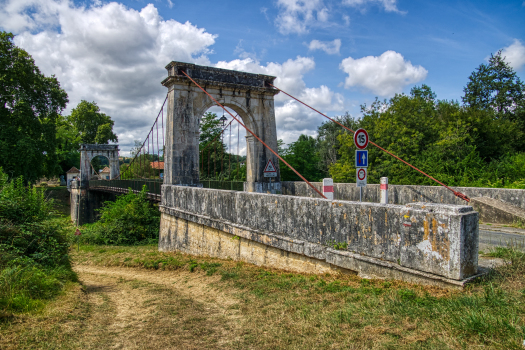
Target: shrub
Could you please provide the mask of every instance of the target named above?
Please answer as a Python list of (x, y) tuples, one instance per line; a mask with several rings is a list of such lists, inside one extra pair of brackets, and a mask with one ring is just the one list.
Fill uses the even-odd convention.
[(68, 253), (69, 242), (60, 222), (48, 220), (51, 209), (51, 203), (45, 199), (43, 191), (24, 186), (23, 178), (17, 178), (11, 182), (7, 181), (7, 175), (0, 170), (0, 268), (28, 259), (40, 264), (51, 267), (65, 264), (69, 264)]
[(0, 167), (0, 219), (16, 224), (20, 224), (28, 222), (41, 222), (47, 218), (52, 209), (51, 202), (46, 200), (44, 194), (44, 190), (33, 187), (26, 187), (22, 176), (9, 182), (7, 176)]
[(115, 202), (107, 201), (99, 211), (101, 215), (99, 221), (93, 224), (85, 225), (82, 234), (80, 238), (82, 242), (93, 244), (105, 244), (130, 245), (142, 243), (152, 243), (158, 239), (160, 223), (160, 213), (156, 207), (147, 200), (147, 189), (145, 185), (140, 193), (136, 194), (130, 190), (126, 195), (119, 196)]
[(25, 186), (23, 179), (19, 178), (9, 181), (0, 167), (0, 311), (26, 312), (44, 305), (43, 301), (51, 298), (61, 291), (64, 283), (69, 280), (77, 280), (71, 268), (68, 253), (69, 244), (63, 222), (50, 217), (51, 203), (45, 199), (43, 191), (38, 189)]

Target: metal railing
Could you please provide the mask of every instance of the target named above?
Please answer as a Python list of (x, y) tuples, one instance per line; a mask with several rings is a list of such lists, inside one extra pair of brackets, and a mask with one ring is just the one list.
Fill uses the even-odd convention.
[[(157, 179), (130, 179), (128, 180), (89, 180), (89, 188), (97, 190), (103, 190), (121, 193), (127, 193), (128, 189), (130, 189), (135, 192), (140, 192), (145, 185), (147, 192), (156, 198), (161, 195), (161, 185), (163, 184), (163, 180)], [(221, 190), (244, 191), (244, 182), (240, 181), (227, 181), (203, 180), (201, 182), (204, 188), (219, 189)]]
[(89, 184), (90, 188), (108, 187), (126, 189), (130, 188), (135, 191), (141, 191), (143, 186), (145, 185), (148, 193), (160, 195), (161, 193), (161, 186), (163, 183), (163, 181), (159, 179), (132, 179), (128, 180), (90, 180)]
[(206, 180), (201, 180), (201, 182), (204, 188), (218, 189), (222, 190), (243, 191), (244, 189), (244, 182), (242, 181), (226, 181)]

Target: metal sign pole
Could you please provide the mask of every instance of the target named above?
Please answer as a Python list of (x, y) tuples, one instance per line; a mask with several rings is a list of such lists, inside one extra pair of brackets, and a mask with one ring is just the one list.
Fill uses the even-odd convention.
[(362, 187), (360, 187), (360, 200), (358, 201), (362, 202)]

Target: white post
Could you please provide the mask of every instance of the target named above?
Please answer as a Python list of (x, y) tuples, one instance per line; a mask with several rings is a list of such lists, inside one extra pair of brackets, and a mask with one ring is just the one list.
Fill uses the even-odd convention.
[(388, 204), (388, 178), (386, 177), (381, 177), (380, 180), (380, 192), (381, 190), (380, 199), (380, 204)]
[(333, 186), (333, 179), (329, 178), (325, 178), (324, 180), (323, 178), (323, 194), (326, 198), (330, 200), (334, 200), (334, 194), (333, 196), (334, 191)]

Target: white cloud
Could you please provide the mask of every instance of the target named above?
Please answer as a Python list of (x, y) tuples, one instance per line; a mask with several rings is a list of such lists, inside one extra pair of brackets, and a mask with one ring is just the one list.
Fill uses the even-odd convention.
[(364, 8), (367, 4), (376, 4), (381, 7), (384, 8), (385, 11), (389, 12), (393, 12), (404, 13), (404, 12), (398, 10), (397, 5), (397, 0), (343, 0), (343, 5), (348, 5), (348, 6)]
[(279, 31), (283, 34), (295, 33), (300, 34), (307, 33), (309, 28), (310, 27), (319, 23), (323, 23), (328, 21), (329, 15), (328, 10), (325, 6), (322, 0), (278, 0), (277, 5), (280, 11), (275, 21)]
[[(218, 68), (232, 69), (276, 76), (275, 86), (292, 95), (322, 112), (334, 112), (343, 113), (345, 105), (343, 96), (330, 90), (327, 86), (323, 85), (317, 88), (307, 88), (303, 79), (303, 75), (315, 68), (315, 63), (313, 59), (299, 56), (295, 59), (290, 59), (282, 64), (271, 62), (264, 66), (250, 58), (234, 60), (229, 62), (222, 61), (217, 64)], [(300, 134), (315, 136), (319, 125), (326, 119), (321, 115), (291, 99), (284, 94), (280, 93), (275, 97), (275, 106), (278, 137), (283, 139), (286, 144), (295, 141)]]
[(328, 54), (339, 54), (340, 49), (341, 45), (341, 41), (340, 39), (336, 39), (332, 41), (326, 41), (312, 40), (308, 46), (309, 50), (313, 51), (314, 50), (319, 50), (319, 49), (324, 51)]
[(347, 15), (343, 15), (342, 17), (345, 24), (345, 26), (349, 26), (350, 24), (350, 17)]
[[(165, 66), (173, 60), (211, 65), (209, 58), (216, 36), (188, 22), (182, 23), (160, 17), (154, 5), (150, 4), (138, 11), (114, 2), (81, 7), (68, 0), (8, 0), (0, 10), (0, 28), (16, 33), (15, 44), (27, 50), (33, 57), (43, 73), (47, 75), (55, 74), (68, 95), (70, 102), (65, 115), (83, 99), (96, 102), (103, 112), (111, 116), (114, 121), (122, 153), (126, 153), (133, 145), (133, 140), (144, 140), (168, 91), (160, 83), (166, 76)], [(242, 59), (217, 63), (218, 67), (278, 76), (275, 85), (323, 111), (343, 112), (344, 104), (343, 97), (324, 86), (308, 88), (302, 77), (316, 67), (313, 58), (299, 56), (281, 63), (271, 62), (262, 66), (254, 55), (245, 52), (240, 41), (237, 50)], [(318, 125), (325, 119), (282, 94), (277, 94), (275, 102), (279, 137), (283, 138), (287, 143), (295, 141), (301, 133), (315, 135)], [(241, 140), (241, 152), (244, 147)]]
[(428, 71), (421, 66), (413, 66), (410, 61), (406, 61), (401, 54), (393, 51), (386, 51), (380, 56), (369, 56), (358, 59), (350, 57), (343, 60), (339, 68), (349, 75), (345, 81), (345, 88), (357, 86), (363, 87), (380, 96), (391, 96), (402, 91), (405, 86), (416, 83), (425, 79), (427, 75)]
[(30, 52), (43, 73), (47, 75), (55, 74), (69, 96), (68, 114), (82, 99), (97, 102), (103, 112), (115, 119), (115, 127), (122, 150), (127, 151), (133, 144), (133, 139), (144, 139), (168, 91), (160, 83), (166, 76), (165, 66), (173, 60), (209, 64), (207, 54), (211, 52), (209, 47), (214, 44), (216, 36), (187, 22), (183, 23), (172, 20), (163, 20), (151, 3), (138, 12), (115, 2), (87, 7), (78, 7), (66, 0), (8, 0), (0, 10), (0, 23), (4, 30), (16, 33), (15, 44)]
[(515, 39), (513, 44), (512, 44), (502, 49), (502, 57), (505, 57), (505, 61), (508, 62), (511, 67), (516, 70), (521, 70), (525, 65), (525, 47), (519, 39)]

